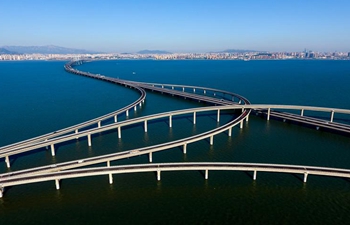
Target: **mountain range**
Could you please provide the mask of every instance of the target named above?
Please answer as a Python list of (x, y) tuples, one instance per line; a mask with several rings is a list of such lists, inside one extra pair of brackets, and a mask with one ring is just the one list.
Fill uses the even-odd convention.
[(95, 54), (100, 53), (102, 52), (91, 51), (82, 49), (68, 48), (57, 46), (51, 45), (47, 45), (45, 46), (2, 46), (0, 49), (0, 54), (31, 54), (35, 53), (44, 54)]
[(136, 53), (141, 54), (172, 54), (172, 53), (167, 51), (161, 50), (142, 50)]

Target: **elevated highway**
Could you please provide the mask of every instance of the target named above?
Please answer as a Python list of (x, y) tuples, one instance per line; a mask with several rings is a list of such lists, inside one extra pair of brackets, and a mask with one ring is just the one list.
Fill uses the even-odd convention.
[(316, 167), (308, 166), (273, 164), (247, 163), (235, 163), (223, 162), (219, 163), (207, 162), (196, 163), (190, 162), (192, 163), (172, 163), (150, 164), (145, 164), (129, 165), (105, 167), (89, 168), (55, 172), (43, 174), (28, 175), (24, 177), (12, 177), (0, 178), (0, 197), (2, 197), (5, 187), (41, 182), (48, 181), (55, 181), (56, 189), (60, 189), (60, 180), (83, 177), (93, 176), (108, 175), (110, 184), (113, 184), (113, 174), (137, 173), (144, 172), (157, 172), (157, 181), (161, 180), (161, 173), (168, 171), (204, 171), (204, 178), (208, 179), (209, 175), (209, 171), (240, 171), (253, 172), (253, 180), (256, 180), (258, 172), (288, 173), (293, 174), (299, 174), (303, 175), (303, 182), (307, 182), (308, 175), (329, 176), (335, 177), (350, 178), (350, 170), (335, 168)]
[[(107, 131), (116, 130), (118, 134), (118, 138), (122, 138), (122, 128), (136, 124), (144, 127), (144, 132), (148, 132), (148, 122), (159, 119), (169, 121), (169, 128), (173, 123), (173, 117), (184, 115), (192, 116), (192, 122), (196, 124), (197, 113), (210, 112), (217, 115), (217, 119), (219, 123), (221, 112), (225, 110), (240, 112), (240, 114), (235, 114), (231, 120), (225, 124), (212, 130), (185, 138), (164, 143), (100, 156), (81, 159), (8, 173), (0, 174), (0, 187), (4, 187), (50, 180), (54, 180), (59, 188), (59, 180), (84, 176), (109, 175), (110, 183), (112, 183), (112, 174), (118, 173), (141, 172), (157, 172), (160, 180), (160, 171), (191, 170), (204, 170), (208, 178), (208, 170), (234, 170), (253, 171), (256, 179), (256, 173), (261, 171), (270, 172), (279, 172), (303, 174), (305, 183), (308, 174), (341, 177), (349, 177), (349, 171), (344, 169), (288, 165), (240, 163), (195, 163), (151, 164), (110, 167), (111, 161), (147, 154), (151, 163), (153, 153), (182, 146), (183, 153), (186, 154), (188, 144), (208, 138), (211, 146), (214, 142), (214, 136), (226, 131), (230, 137), (234, 126), (239, 125), (243, 129), (243, 122), (248, 120), (252, 110), (258, 114), (263, 115), (268, 120), (275, 118), (313, 126), (317, 129), (322, 128), (347, 134), (350, 133), (350, 125), (334, 122), (335, 114), (350, 114), (350, 110), (322, 107), (287, 105), (252, 104), (244, 97), (237, 94), (216, 89), (193, 86), (137, 82), (119, 79), (77, 70), (74, 67), (75, 61), (65, 64), (65, 71), (75, 74), (117, 84), (134, 89), (140, 93), (140, 98), (125, 107), (116, 111), (80, 124), (34, 138), (6, 146), (0, 147), (0, 158), (5, 158), (6, 164), (10, 168), (10, 156), (45, 147), (50, 146), (52, 155), (55, 155), (55, 145), (64, 143), (70, 140), (87, 137), (89, 147), (92, 145), (92, 138), (95, 134)], [(168, 112), (120, 121), (116, 117), (124, 112), (128, 118), (129, 110), (137, 110), (137, 106), (141, 107), (146, 98), (146, 90), (151, 91), (209, 104), (210, 106)], [(304, 111), (326, 112), (330, 114), (329, 120), (323, 120), (304, 115)], [(86, 169), (80, 167), (106, 163), (106, 167), (98, 167)], [(280, 110), (294, 110), (301, 112), (298, 114), (288, 113)], [(109, 120), (114, 117), (114, 123), (102, 124), (102, 121)], [(95, 123), (97, 127), (91, 128)]]

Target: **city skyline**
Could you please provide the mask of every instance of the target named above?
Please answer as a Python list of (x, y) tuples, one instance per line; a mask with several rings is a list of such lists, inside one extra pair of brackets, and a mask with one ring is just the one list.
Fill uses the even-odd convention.
[(135, 52), (143, 49), (162, 50), (173, 52), (201, 52), (222, 51), (226, 49), (251, 49), (259, 51), (301, 51), (305, 48), (321, 52), (350, 51), (349, 41), (350, 31), (348, 10), (350, 2), (342, 0), (336, 2), (328, 0), (322, 1), (263, 1), (238, 2), (234, 1), (182, 1), (170, 2), (153, 0), (145, 2), (136, 0), (119, 2), (109, 1), (86, 1), (82, 2), (33, 0), (29, 2), (25, 1), (3, 1), (0, 5), (1, 13), (6, 22), (0, 24), (0, 31), (2, 35), (0, 46), (12, 45), (25, 46), (33, 46), (54, 45), (106, 52)]

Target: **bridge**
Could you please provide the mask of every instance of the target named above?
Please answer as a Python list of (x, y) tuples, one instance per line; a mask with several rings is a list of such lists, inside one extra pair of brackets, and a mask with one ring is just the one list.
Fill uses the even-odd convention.
[[(317, 129), (324, 129), (348, 134), (350, 130), (350, 125), (333, 121), (336, 114), (350, 114), (350, 110), (322, 107), (287, 105), (251, 104), (249, 100), (237, 94), (217, 89), (193, 86), (137, 82), (108, 77), (98, 74), (94, 74), (77, 70), (74, 67), (77, 62), (70, 62), (65, 65), (65, 70), (74, 74), (109, 82), (131, 88), (139, 92), (141, 96), (129, 105), (106, 115), (60, 130), (6, 146), (0, 147), (0, 158), (5, 158), (6, 165), (10, 168), (10, 156), (50, 146), (52, 156), (55, 156), (55, 145), (62, 144), (74, 139), (87, 138), (88, 146), (92, 146), (92, 136), (103, 132), (115, 130), (118, 134), (118, 138), (122, 138), (122, 129), (129, 126), (143, 126), (144, 132), (148, 132), (148, 125), (149, 121), (157, 122), (166, 120), (171, 128), (176, 117), (184, 116), (190, 116), (194, 125), (198, 114), (205, 112), (216, 114), (216, 119), (219, 123), (221, 113), (225, 111), (232, 115), (232, 119), (225, 124), (211, 130), (185, 138), (164, 143), (101, 156), (87, 158), (61, 163), (27, 169), (0, 174), (0, 196), (2, 196), (4, 187), (28, 183), (55, 180), (57, 186), (58, 180), (76, 177), (109, 174), (111, 183), (112, 175), (121, 171), (148, 172), (156, 170), (154, 165), (162, 166), (170, 170), (179, 170), (174, 168), (183, 168), (181, 170), (205, 170), (207, 175), (208, 170), (222, 170), (224, 164), (231, 170), (244, 170), (235, 163), (228, 163), (220, 164), (204, 163), (200, 165), (193, 163), (175, 165), (171, 164), (152, 164), (141, 165), (138, 169), (132, 170), (127, 166), (118, 168), (109, 166), (111, 161), (143, 155), (148, 155), (150, 163), (155, 152), (181, 147), (185, 155), (188, 144), (208, 138), (209, 144), (213, 145), (215, 135), (226, 132), (228, 136), (232, 136), (232, 129), (238, 125), (242, 129), (244, 125), (244, 121), (248, 122), (251, 111), (267, 119), (276, 118), (301, 124), (306, 124)], [(161, 113), (132, 119), (128, 118), (130, 109), (135, 111), (142, 106), (146, 99), (146, 90), (151, 91), (209, 104), (209, 106)], [(254, 171), (254, 178), (257, 171), (296, 173), (304, 173), (304, 182), (306, 182), (305, 174), (350, 177), (350, 171), (336, 168), (328, 168), (287, 165), (263, 164), (247, 164), (245, 166), (246, 171)], [(321, 119), (303, 115), (306, 111), (321, 112), (326, 112), (330, 113), (329, 120)], [(95, 164), (106, 163), (106, 167), (88, 170), (80, 168)], [(292, 110), (301, 112), (297, 114), (282, 112), (279, 110)], [(125, 121), (119, 121), (118, 116), (125, 113)], [(262, 171), (261, 167), (269, 169)], [(113, 119), (112, 123), (106, 122)], [(308, 168), (307, 174), (304, 168)], [(92, 124), (96, 126), (91, 128)], [(157, 171), (161, 171), (158, 167)]]

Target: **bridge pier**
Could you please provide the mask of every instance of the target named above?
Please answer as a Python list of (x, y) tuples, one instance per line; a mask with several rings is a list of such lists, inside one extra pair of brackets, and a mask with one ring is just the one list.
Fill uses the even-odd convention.
[(147, 132), (147, 120), (145, 120), (144, 123), (144, 132)]
[(118, 130), (118, 137), (120, 140), (121, 136), (121, 127), (119, 125)]
[(98, 121), (98, 128), (102, 127), (101, 126), (101, 121)]
[(240, 125), (240, 129), (244, 128), (243, 127), (243, 123), (244, 119), (242, 121), (241, 119)]
[(149, 155), (149, 162), (152, 162), (152, 152), (150, 152)]
[(208, 170), (205, 170), (205, 178), (207, 181), (208, 177)]
[(130, 116), (129, 115), (129, 110), (126, 110), (126, 117)]
[(169, 118), (169, 126), (171, 129), (172, 125), (172, 115), (170, 115)]
[(193, 115), (193, 124), (196, 124), (196, 112), (194, 112)]
[[(109, 184), (113, 184), (113, 177), (111, 172), (109, 175)], [(110, 161), (107, 161), (107, 167), (110, 167)]]
[(51, 144), (51, 152), (52, 156), (55, 156), (55, 151), (54, 144)]
[(118, 120), (117, 119), (117, 115), (116, 116), (115, 114), (114, 119), (115, 124)]
[(183, 146), (183, 153), (186, 154), (187, 152), (187, 144), (186, 142)]
[(59, 184), (60, 180), (58, 179), (56, 179), (55, 182), (56, 189), (59, 190), (60, 188), (60, 182)]
[(193, 93), (197, 92), (196, 91), (195, 87), (194, 89), (193, 87)]
[(213, 96), (216, 96), (216, 93), (214, 91)]
[(217, 114), (217, 122), (221, 121), (220, 120), (220, 109), (218, 109)]
[(203, 92), (204, 96), (206, 94), (206, 90), (204, 88)]
[(7, 168), (10, 168), (10, 163), (9, 156), (6, 156), (5, 159), (5, 163), (6, 161)]
[(134, 109), (135, 113), (137, 110), (137, 106), (135, 104)]
[(304, 114), (304, 109), (301, 109), (301, 113), (300, 116), (303, 116)]
[(157, 170), (157, 181), (160, 181), (161, 179), (161, 171), (159, 170)]
[(215, 136), (211, 136), (210, 139), (210, 145), (213, 145), (213, 137)]
[(228, 136), (231, 137), (232, 135), (232, 127), (230, 127), (228, 131)]
[(308, 173), (306, 172), (305, 171), (304, 176), (303, 182), (306, 183), (307, 181)]
[[(75, 134), (78, 134), (78, 129), (75, 129)], [(78, 139), (78, 137), (75, 138)]]
[(3, 196), (4, 188), (2, 187), (0, 187), (0, 198), (4, 197)]
[(92, 143), (91, 142), (91, 134), (88, 134), (87, 139), (88, 137), (88, 146), (90, 147)]
[(268, 110), (267, 119), (269, 122), (270, 118), (270, 113), (271, 109), (269, 107)]
[(331, 117), (330, 122), (333, 122), (334, 116), (334, 111), (332, 109), (331, 113)]
[(185, 88), (183, 86), (182, 89), (183, 93), (185, 90)]
[(253, 178), (254, 182), (256, 180), (257, 172), (258, 171), (254, 170)]
[(139, 105), (140, 109), (142, 106), (142, 102), (140, 102)]

